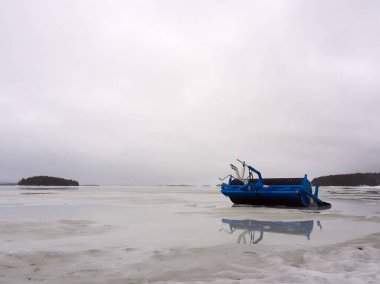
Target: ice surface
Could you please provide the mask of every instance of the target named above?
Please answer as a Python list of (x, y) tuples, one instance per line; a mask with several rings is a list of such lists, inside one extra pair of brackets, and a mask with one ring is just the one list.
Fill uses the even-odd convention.
[(300, 283), (378, 283), (380, 279), (380, 213), (379, 188), (356, 188), (322, 187), (320, 193), (323, 200), (332, 203), (332, 209), (320, 210), (235, 206), (214, 187), (109, 187), (47, 188), (0, 187), (0, 283), (25, 283), (31, 281), (54, 283), (176, 283), (180, 282), (211, 283)]

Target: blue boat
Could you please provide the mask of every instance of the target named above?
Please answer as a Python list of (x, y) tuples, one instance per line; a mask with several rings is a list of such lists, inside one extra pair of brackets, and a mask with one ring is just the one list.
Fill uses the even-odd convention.
[[(235, 204), (260, 205), (273, 205), (278, 206), (278, 205), (294, 207), (313, 207), (330, 208), (331, 204), (323, 201), (318, 198), (318, 184), (315, 188), (315, 192), (313, 194), (311, 184), (306, 175), (302, 178), (262, 178), (261, 173), (251, 166), (239, 160), (243, 167), (240, 173), (237, 167), (231, 164), (231, 168), (235, 171), (236, 176), (230, 175), (226, 176), (222, 181), (229, 177), (228, 183), (221, 183), (221, 193), (230, 198), (231, 201)], [(248, 170), (248, 175), (245, 179), (244, 175), (247, 168)], [(255, 173), (258, 178), (253, 178)]]

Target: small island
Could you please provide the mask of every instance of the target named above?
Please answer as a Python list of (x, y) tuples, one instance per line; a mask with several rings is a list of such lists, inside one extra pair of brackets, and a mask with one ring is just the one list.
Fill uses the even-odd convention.
[(17, 183), (17, 185), (30, 186), (79, 186), (79, 185), (78, 181), (56, 177), (46, 176), (32, 176), (34, 177), (25, 178), (27, 179), (23, 178)]
[(312, 180), (312, 185), (331, 186), (375, 186), (380, 185), (380, 173), (357, 173), (353, 174), (347, 174), (333, 175), (317, 177)]

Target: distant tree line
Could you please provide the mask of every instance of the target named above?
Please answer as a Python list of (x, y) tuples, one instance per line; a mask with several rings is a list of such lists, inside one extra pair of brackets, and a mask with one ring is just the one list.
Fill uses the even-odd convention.
[(360, 185), (375, 186), (380, 185), (380, 173), (357, 173), (353, 174), (349, 174), (333, 175), (317, 177), (312, 180), (313, 186), (318, 184), (322, 186), (362, 186)]
[(79, 185), (78, 181), (67, 179), (55, 177), (45, 176), (32, 176), (34, 177), (25, 178), (27, 179), (23, 178), (16, 184), (20, 185), (33, 186), (79, 186)]

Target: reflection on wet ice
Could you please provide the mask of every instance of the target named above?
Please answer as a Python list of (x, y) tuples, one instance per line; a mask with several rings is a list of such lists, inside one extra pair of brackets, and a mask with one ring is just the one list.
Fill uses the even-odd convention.
[[(300, 221), (266, 221), (252, 220), (248, 219), (244, 220), (220, 219), (224, 225), (228, 225), (228, 229), (223, 228), (219, 231), (224, 231), (230, 234), (235, 234), (235, 230), (238, 235), (238, 239), (237, 242), (246, 244), (247, 242), (246, 236), (251, 244), (256, 244), (260, 242), (264, 237), (264, 232), (271, 233), (285, 234), (292, 235), (300, 235), (305, 236), (309, 241), (312, 232), (314, 224), (314, 220)], [(320, 221), (317, 221), (317, 225), (321, 230), (322, 228)]]

